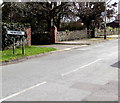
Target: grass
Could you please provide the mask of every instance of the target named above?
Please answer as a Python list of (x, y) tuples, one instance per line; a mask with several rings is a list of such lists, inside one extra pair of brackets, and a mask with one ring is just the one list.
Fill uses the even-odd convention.
[(0, 50), (0, 55), (3, 55), (0, 57), (0, 61), (5, 61), (12, 60), (24, 57), (34, 55), (43, 53), (52, 51), (57, 50), (55, 48), (47, 47), (42, 47), (28, 46), (30, 47), (26, 46), (25, 49), (25, 53), (26, 54), (22, 55), (22, 51), (20, 47), (18, 47), (15, 49), (15, 53), (14, 55), (12, 49), (1, 51)]

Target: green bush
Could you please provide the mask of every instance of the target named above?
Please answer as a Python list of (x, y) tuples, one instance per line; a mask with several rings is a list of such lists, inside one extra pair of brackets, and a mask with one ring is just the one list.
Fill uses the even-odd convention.
[(61, 23), (61, 27), (60, 30), (63, 31), (67, 30), (71, 31), (76, 30), (81, 30), (87, 27), (84, 26), (86, 25), (81, 25), (81, 23), (79, 22), (70, 22), (68, 23)]

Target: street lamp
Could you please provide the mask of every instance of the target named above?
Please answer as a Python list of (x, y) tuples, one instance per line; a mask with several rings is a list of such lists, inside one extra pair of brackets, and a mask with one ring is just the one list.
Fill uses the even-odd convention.
[(106, 5), (106, 1), (105, 4), (105, 16), (104, 29), (104, 39), (106, 39), (106, 20), (107, 14)]

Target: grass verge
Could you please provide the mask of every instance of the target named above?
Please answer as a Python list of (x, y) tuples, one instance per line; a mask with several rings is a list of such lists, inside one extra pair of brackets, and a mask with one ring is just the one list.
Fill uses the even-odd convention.
[(12, 49), (1, 51), (0, 50), (0, 55), (2, 55), (0, 58), (0, 62), (3, 61), (7, 61), (16, 59), (21, 58), (28, 56), (39, 54), (48, 52), (56, 50), (55, 48), (47, 47), (40, 47), (30, 46), (26, 46), (25, 49), (25, 53), (26, 54), (22, 55), (22, 51), (20, 47), (17, 47), (15, 50), (15, 54), (12, 53)]

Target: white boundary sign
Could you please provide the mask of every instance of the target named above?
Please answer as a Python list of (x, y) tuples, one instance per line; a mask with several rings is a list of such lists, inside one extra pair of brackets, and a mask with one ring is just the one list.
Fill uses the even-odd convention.
[(7, 31), (7, 34), (12, 35), (25, 35), (25, 32), (23, 31)]

